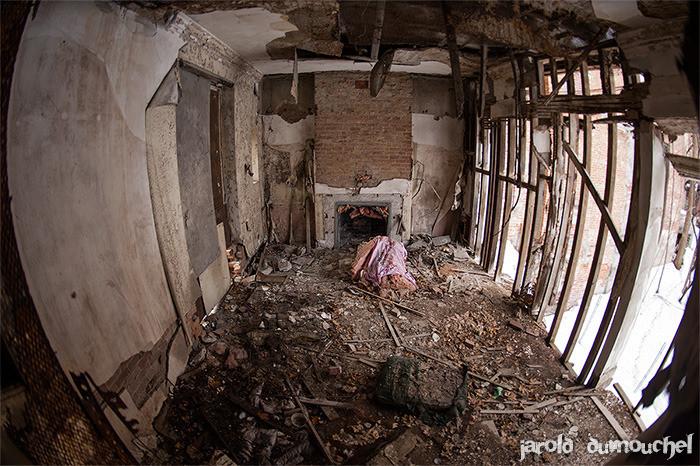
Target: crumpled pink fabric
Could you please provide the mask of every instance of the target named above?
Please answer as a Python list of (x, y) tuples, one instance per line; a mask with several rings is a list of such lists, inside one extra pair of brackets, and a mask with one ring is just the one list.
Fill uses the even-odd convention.
[[(405, 264), (407, 253), (403, 244), (385, 236), (377, 236), (367, 243), (375, 242), (371, 251), (362, 262), (362, 267), (354, 267), (356, 277), (360, 269), (365, 271), (364, 278), (377, 287), (385, 286), (418, 289), (415, 280), (407, 270)], [(360, 253), (362, 246), (358, 248), (358, 253)], [(399, 286), (402, 282), (407, 286)]]

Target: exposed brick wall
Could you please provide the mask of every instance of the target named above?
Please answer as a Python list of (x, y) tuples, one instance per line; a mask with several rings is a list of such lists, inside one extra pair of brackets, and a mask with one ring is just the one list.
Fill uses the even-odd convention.
[(316, 181), (330, 186), (351, 188), (356, 187), (356, 176), (369, 175), (369, 179), (364, 182), (363, 186), (376, 186), (380, 181), (395, 178), (411, 179), (412, 133), (411, 105), (412, 97), (412, 80), (407, 74), (389, 74), (383, 87), (377, 97), (371, 97), (369, 89), (355, 83), (369, 80), (369, 73), (335, 72), (317, 74), (315, 78), (315, 94), (317, 109), (315, 124), (316, 146)]
[(173, 322), (163, 335), (149, 351), (141, 351), (120, 364), (117, 370), (111, 378), (100, 387), (104, 391), (118, 393), (123, 389), (127, 389), (138, 409), (142, 407), (153, 393), (165, 380), (167, 372), (167, 352), (171, 341), (177, 329), (177, 323)]

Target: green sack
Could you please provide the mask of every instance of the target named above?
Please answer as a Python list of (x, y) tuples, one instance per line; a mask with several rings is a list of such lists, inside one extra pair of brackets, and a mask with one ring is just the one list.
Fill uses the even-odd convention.
[(418, 417), (425, 423), (429, 425), (445, 425), (459, 416), (466, 410), (467, 404), (468, 379), (466, 364), (463, 368), (464, 374), (462, 385), (458, 389), (450, 407), (442, 410), (432, 409), (424, 405), (419, 396), (419, 363), (416, 359), (399, 356), (392, 356), (387, 359), (380, 375), (376, 395), (380, 402), (406, 408), (410, 412)]

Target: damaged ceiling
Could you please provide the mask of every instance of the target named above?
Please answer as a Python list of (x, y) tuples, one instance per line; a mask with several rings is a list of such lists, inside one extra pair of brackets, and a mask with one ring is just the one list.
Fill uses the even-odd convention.
[[(141, 6), (167, 15), (178, 11), (186, 14), (241, 55), (264, 74), (291, 73), (294, 50), (298, 51), (300, 72), (343, 70), (369, 71), (374, 63), (370, 56), (373, 43), (379, 42), (379, 52), (397, 49), (392, 70), (430, 74), (450, 74), (445, 27), (445, 16), (454, 23), (462, 75), (466, 77), (475, 76), (478, 72), (479, 50), (482, 45), (489, 45), (489, 66), (507, 59), (508, 51), (521, 52), (528, 51), (553, 56), (564, 57), (580, 51), (594, 38), (600, 29), (610, 28), (608, 39), (615, 32), (677, 18), (687, 18), (688, 6), (681, 2), (661, 2), (657, 0), (582, 0), (578, 1), (552, 0), (484, 0), (460, 2), (414, 1), (387, 1), (382, 17), (379, 1), (288, 0), (284, 1), (157, 1), (135, 2)], [(380, 17), (381, 28), (375, 28)]]

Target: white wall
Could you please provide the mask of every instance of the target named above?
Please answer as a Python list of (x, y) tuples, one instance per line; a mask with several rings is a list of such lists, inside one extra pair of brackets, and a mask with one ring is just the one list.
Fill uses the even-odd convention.
[(8, 175), (15, 231), (25, 275), (44, 329), (65, 371), (89, 371), (97, 384), (106, 382), (121, 362), (140, 351), (149, 350), (174, 319), (174, 309), (167, 288), (155, 232), (145, 154), (145, 107), (176, 58), (183, 41), (176, 32), (146, 27), (130, 11), (120, 10), (104, 12), (92, 3), (46, 3), (40, 4), (36, 18), (28, 20), (18, 54), (13, 81), (8, 119)]

